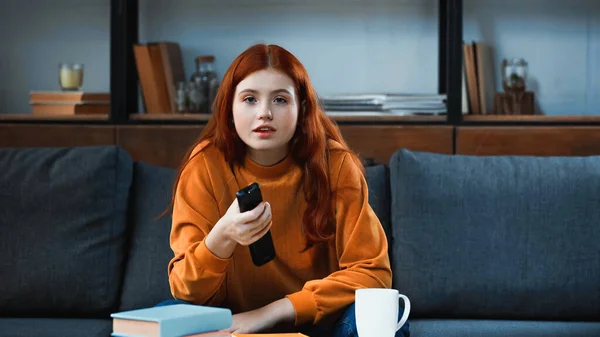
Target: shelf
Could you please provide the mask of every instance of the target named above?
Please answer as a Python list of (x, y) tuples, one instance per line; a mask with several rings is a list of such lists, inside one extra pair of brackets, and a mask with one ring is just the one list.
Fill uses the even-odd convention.
[(109, 121), (109, 115), (67, 115), (45, 116), (34, 115), (29, 113), (25, 114), (10, 114), (0, 113), (0, 121), (52, 121)]
[[(446, 115), (398, 115), (383, 113), (367, 113), (363, 114), (359, 113), (345, 114), (339, 114), (330, 114), (331, 119), (337, 122), (446, 122)], [(130, 120), (145, 121), (198, 121), (203, 122), (208, 121), (212, 114), (130, 114)]]

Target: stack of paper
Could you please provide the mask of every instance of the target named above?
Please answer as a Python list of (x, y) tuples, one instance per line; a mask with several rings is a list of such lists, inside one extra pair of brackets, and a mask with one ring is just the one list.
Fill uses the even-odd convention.
[(345, 112), (351, 113), (356, 112), (383, 112), (408, 115), (413, 114), (441, 114), (447, 112), (446, 99), (446, 95), (430, 94), (394, 94), (387, 93), (383, 94), (369, 94), (347, 95), (334, 95), (321, 98), (321, 104), (325, 111), (334, 113)]

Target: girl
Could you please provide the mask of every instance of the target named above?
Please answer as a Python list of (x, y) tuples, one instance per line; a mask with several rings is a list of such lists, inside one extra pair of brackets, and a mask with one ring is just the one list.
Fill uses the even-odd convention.
[[(174, 256), (168, 267), (170, 287), (174, 298), (195, 304), (226, 307), (234, 312), (233, 323), (228, 332), (245, 333), (312, 328), (335, 336), (356, 336), (353, 301), (357, 288), (390, 288), (392, 277), (385, 234), (378, 219), (369, 205), (363, 167), (354, 153), (349, 150), (338, 129), (321, 109), (305, 68), (292, 54), (279, 46), (261, 44), (250, 47), (235, 59), (225, 74), (213, 106), (213, 115), (198, 140), (190, 149), (175, 181), (172, 204), (173, 216), (170, 243)], [(275, 259), (259, 267), (253, 265), (248, 246), (271, 230), (276, 253)], [(240, 213), (236, 192), (254, 182), (259, 182), (264, 202), (252, 210)], [(407, 333), (407, 325), (401, 331)]]

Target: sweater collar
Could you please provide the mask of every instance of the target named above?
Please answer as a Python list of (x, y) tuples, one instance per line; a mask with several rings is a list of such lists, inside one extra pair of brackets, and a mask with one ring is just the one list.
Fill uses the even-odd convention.
[(249, 171), (253, 175), (259, 178), (270, 179), (277, 178), (291, 171), (295, 163), (290, 152), (288, 155), (284, 159), (277, 163), (273, 165), (269, 166), (264, 166), (257, 163), (251, 159), (247, 156), (245, 157), (243, 165), (245, 169)]

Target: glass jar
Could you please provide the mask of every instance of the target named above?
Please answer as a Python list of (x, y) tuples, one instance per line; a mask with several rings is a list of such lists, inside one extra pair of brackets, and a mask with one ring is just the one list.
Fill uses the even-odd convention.
[(210, 113), (210, 109), (214, 100), (219, 83), (217, 74), (214, 68), (214, 63), (215, 57), (211, 55), (197, 56), (195, 60), (196, 66), (196, 71), (191, 76), (190, 80), (198, 85), (202, 91), (205, 99), (201, 107), (201, 112)]
[(205, 111), (207, 101), (204, 92), (202, 85), (199, 82), (189, 81), (187, 90), (189, 99), (188, 100), (188, 111), (192, 113), (204, 113)]
[(72, 64), (66, 63), (59, 63), (59, 82), (60, 86), (63, 91), (78, 91), (81, 89), (83, 80), (83, 64), (76, 63)]
[(528, 69), (528, 64), (524, 59), (520, 58), (514, 58), (509, 61), (509, 60), (504, 59), (502, 63), (502, 79), (503, 87), (505, 92), (524, 92), (526, 88), (526, 84)]
[(176, 99), (177, 111), (180, 113), (184, 113), (188, 111), (189, 111), (189, 95), (188, 90), (187, 83), (182, 81), (178, 83), (177, 88), (177, 95)]

